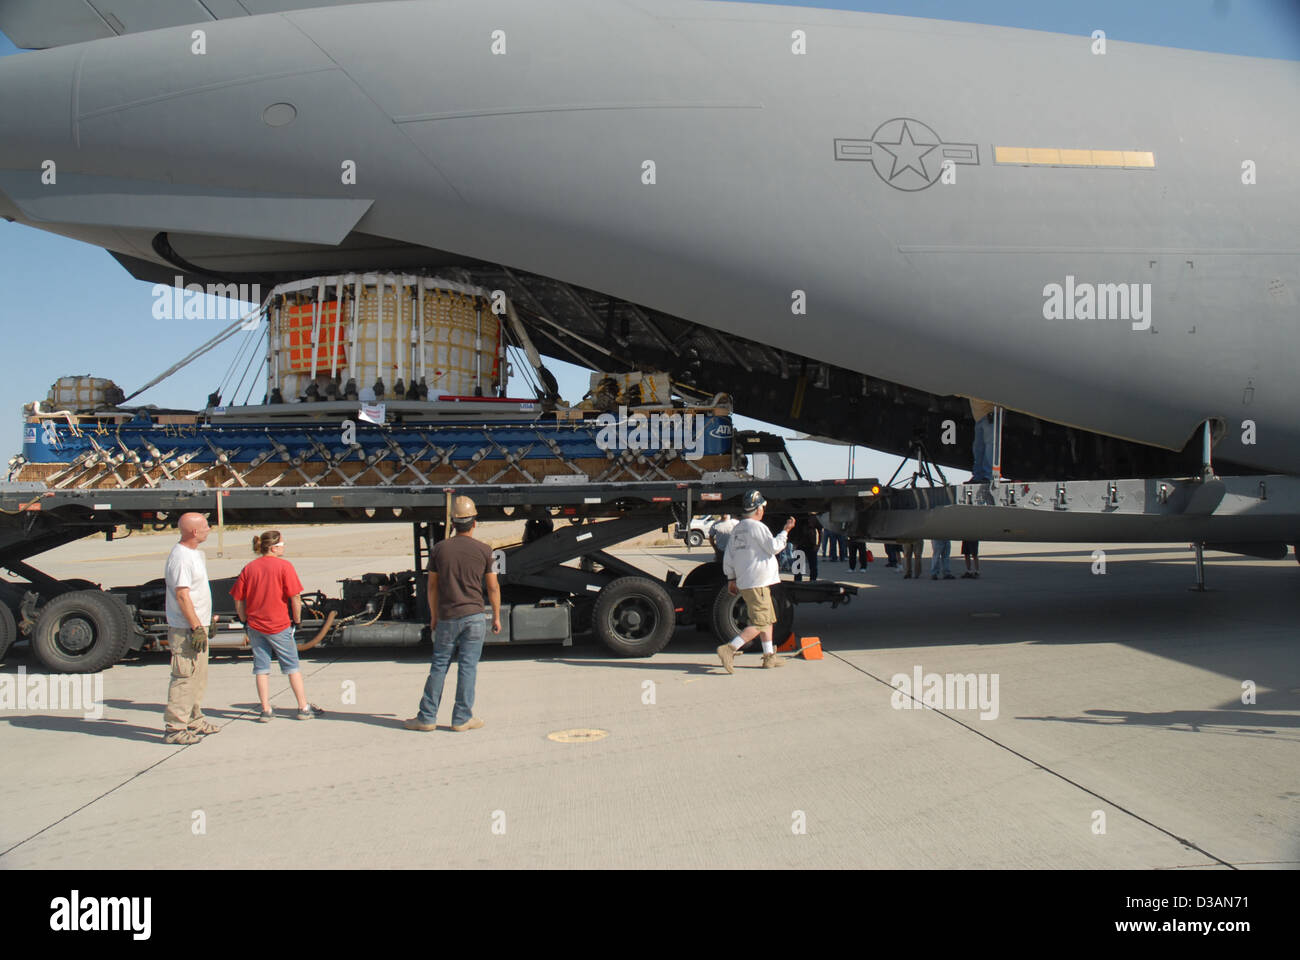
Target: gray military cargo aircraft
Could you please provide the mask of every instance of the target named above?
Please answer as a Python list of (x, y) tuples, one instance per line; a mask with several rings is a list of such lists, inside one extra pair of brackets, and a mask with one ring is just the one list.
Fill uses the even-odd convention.
[[(682, 0), (418, 0), (387, 3), (309, 0), (0, 0), (0, 30), (30, 52), (0, 60), (0, 216), (104, 247), (139, 279), (274, 283), (307, 275), (376, 268), (426, 268), (507, 292), (545, 352), (598, 369), (664, 368), (686, 389), (729, 392), (746, 415), (900, 454), (922, 437), (939, 463), (971, 464), (968, 396), (1005, 406), (1003, 473), (1022, 480), (1188, 475), (1199, 468), (1205, 423), (1215, 436), (1215, 465), (1222, 473), (1300, 473), (1300, 241), (1298, 237), (1300, 64), (1012, 29), (850, 12)], [(940, 442), (950, 420), (957, 440)]]

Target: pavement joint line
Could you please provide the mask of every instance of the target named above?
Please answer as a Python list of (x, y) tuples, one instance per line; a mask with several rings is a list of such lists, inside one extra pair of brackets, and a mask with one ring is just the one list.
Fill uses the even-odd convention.
[[(8, 848), (0, 852), (0, 859), (49, 830), (67, 820), (130, 783), (155, 769), (162, 764), (176, 756), (186, 748), (198, 744), (185, 744), (179, 749), (153, 763), (58, 819), (48, 824), (29, 836), (15, 843)], [(312, 676), (339, 662), (341, 656), (320, 665), (318, 670), (313, 671)], [(270, 698), (271, 700), (287, 691), (291, 691), (291, 687), (286, 687)], [(249, 709), (241, 712), (238, 716), (252, 714), (253, 710)], [(221, 725), (222, 729), (235, 721), (232, 719)]]
[[(1195, 843), (1182, 837), (1057, 771), (1035, 760), (941, 709), (930, 707), (908, 693), (910, 698), (920, 706), (943, 717), (1047, 773), (1090, 795), (1223, 866), (1233, 870), (1239, 869), (1231, 863), (1211, 853)], [(887, 687), (891, 690), (897, 690), (893, 685), (831, 651), (825, 651), (827, 655)]]
[(0, 851), (0, 858), (4, 857), (18, 848), (56, 826), (69, 819), (85, 809), (159, 766), (178, 754), (190, 745), (180, 745), (182, 749), (174, 751), (124, 780), (98, 796), (88, 801), (62, 817), (14, 844), (4, 851)]

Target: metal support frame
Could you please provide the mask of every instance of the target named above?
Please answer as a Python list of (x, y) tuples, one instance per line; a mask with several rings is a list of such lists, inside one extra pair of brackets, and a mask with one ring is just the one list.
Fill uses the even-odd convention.
[(990, 487), (994, 488), (1002, 482), (1002, 442), (1004, 419), (1004, 409), (1000, 406), (995, 406), (993, 412), (993, 453), (992, 457)]
[[(908, 486), (915, 488), (919, 479), (924, 479), (930, 487), (939, 486), (947, 487), (947, 479), (938, 463), (930, 460), (927, 449), (922, 439), (914, 439), (909, 446), (908, 455), (904, 457), (890, 479), (884, 486), (888, 488), (892, 486), (908, 461), (913, 459), (917, 461), (918, 469), (913, 473)], [(935, 473), (938, 477), (938, 481), (935, 480)]]

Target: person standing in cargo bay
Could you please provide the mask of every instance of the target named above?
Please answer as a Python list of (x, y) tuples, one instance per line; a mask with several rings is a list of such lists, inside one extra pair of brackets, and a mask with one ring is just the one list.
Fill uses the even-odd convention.
[(749, 623), (730, 643), (719, 646), (716, 651), (728, 674), (734, 673), (733, 664), (735, 654), (743, 645), (759, 635), (762, 643), (762, 668), (783, 667), (784, 661), (777, 657), (773, 646), (772, 631), (776, 618), (770, 587), (780, 583), (779, 567), (776, 555), (784, 549), (789, 531), (795, 526), (795, 518), (789, 517), (782, 531), (774, 536), (762, 522), (766, 501), (758, 490), (750, 490), (742, 499), (743, 519), (732, 531), (723, 560), (724, 573), (729, 582), (729, 590), (733, 595), (739, 593), (745, 601)]
[(170, 744), (196, 744), (202, 736), (219, 732), (221, 728), (209, 722), (202, 714), (201, 705), (206, 688), (208, 667), (208, 642), (212, 605), (204, 555), (200, 547), (211, 529), (202, 513), (184, 513), (177, 523), (181, 539), (171, 550), (165, 565), (166, 600), (165, 606), (168, 629), (168, 645), (171, 652), (171, 674), (165, 718), (164, 742)]
[(492, 633), (500, 633), (500, 590), (496, 574), (492, 570), (492, 549), (473, 537), (476, 526), (476, 506), (469, 497), (459, 496), (453, 501), (452, 522), (455, 535), (436, 544), (431, 553), (428, 580), (428, 599), (434, 643), (431, 667), (416, 717), (404, 721), (407, 729), (426, 732), (436, 729), (436, 719), (446, 675), (453, 655), (457, 655), (458, 675), (451, 730), (461, 732), (482, 727), (483, 720), (473, 716), (477, 665), (483, 649), (487, 626), (484, 598), (485, 590), (492, 609)]

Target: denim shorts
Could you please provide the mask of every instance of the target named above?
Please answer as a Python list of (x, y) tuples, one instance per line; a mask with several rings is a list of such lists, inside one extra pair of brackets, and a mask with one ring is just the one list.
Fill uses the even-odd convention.
[(254, 675), (270, 674), (271, 660), (273, 652), (283, 674), (299, 672), (300, 668), (294, 628), (291, 626), (280, 632), (268, 635), (247, 627), (247, 633), (253, 653)]

